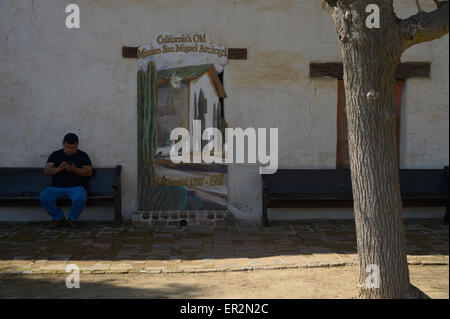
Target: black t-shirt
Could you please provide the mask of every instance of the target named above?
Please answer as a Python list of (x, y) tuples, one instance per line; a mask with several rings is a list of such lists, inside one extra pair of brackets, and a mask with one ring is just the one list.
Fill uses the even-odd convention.
[[(46, 163), (53, 162), (55, 168), (59, 166), (62, 162), (73, 163), (77, 168), (81, 168), (84, 166), (91, 166), (92, 164), (90, 159), (88, 155), (83, 151), (79, 150), (73, 155), (69, 156), (64, 153), (63, 149), (53, 152), (48, 159)], [(69, 171), (64, 170), (52, 176), (52, 182), (51, 186), (56, 187), (69, 187), (82, 186), (86, 187), (89, 177), (81, 176)]]

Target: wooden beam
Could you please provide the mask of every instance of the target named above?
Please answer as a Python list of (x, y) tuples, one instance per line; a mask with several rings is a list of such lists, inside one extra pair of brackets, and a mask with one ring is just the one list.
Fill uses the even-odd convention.
[(138, 47), (131, 47), (123, 46), (122, 49), (122, 57), (125, 58), (137, 58), (137, 55)]
[(228, 59), (241, 60), (246, 60), (247, 58), (247, 49), (245, 48), (228, 48)]
[[(245, 48), (228, 48), (228, 59), (235, 60), (246, 60), (247, 58), (247, 49)], [(134, 47), (124, 46), (122, 48), (122, 57), (125, 58), (132, 58), (136, 59), (137, 57), (137, 53), (138, 47)]]
[(310, 78), (330, 77), (339, 79), (343, 79), (343, 65), (342, 63), (332, 62), (329, 62), (325, 63), (310, 63)]
[(430, 71), (431, 63), (427, 62), (405, 62), (407, 63), (403, 63), (399, 64), (396, 70), (396, 80), (405, 80), (412, 77), (430, 77)]
[[(412, 77), (430, 77), (430, 69), (431, 63), (427, 62), (406, 62), (398, 65), (396, 72), (396, 80), (405, 80)], [(310, 63), (310, 78), (330, 77), (338, 79), (343, 79), (343, 67), (342, 63), (336, 62), (329, 62), (325, 63)]]

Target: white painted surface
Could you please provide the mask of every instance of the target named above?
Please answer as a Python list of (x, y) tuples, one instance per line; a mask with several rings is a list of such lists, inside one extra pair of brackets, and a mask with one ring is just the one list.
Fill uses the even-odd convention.
[[(190, 91), (189, 113), (190, 123), (190, 128), (192, 128), (192, 123), (194, 119), (194, 115), (195, 103), (194, 99), (197, 98), (197, 104), (200, 94), (200, 90), (202, 90), (204, 94), (204, 97), (207, 101), (207, 111), (205, 115), (205, 128), (215, 127), (213, 122), (214, 106), (219, 104), (219, 98), (208, 73), (206, 72), (196, 79), (192, 80), (189, 87)], [(191, 129), (190, 133), (191, 135), (191, 141), (193, 138), (193, 133)]]
[[(154, 61), (157, 69), (167, 69), (179, 67), (206, 64), (213, 64), (217, 72), (221, 73), (228, 60), (227, 56), (222, 54), (227, 51), (224, 46), (212, 42), (207, 32), (198, 32), (191, 34), (183, 32), (161, 32), (156, 35), (151, 44), (146, 44), (139, 47), (137, 52), (159, 50), (160, 53), (138, 59), (138, 66), (140, 70), (147, 70), (147, 66), (150, 61)], [(219, 50), (221, 54), (214, 54), (205, 52), (201, 52), (202, 46), (209, 48), (213, 48)], [(195, 47), (195, 51), (188, 52), (178, 51), (182, 50), (182, 46), (190, 48)], [(165, 37), (172, 37), (177, 38), (178, 42), (165, 42)], [(176, 49), (174, 53), (166, 48)]]
[[(318, 168), (335, 168), (337, 81), (332, 79), (309, 79), (309, 62), (342, 61), (333, 23), (316, 1), (272, 0), (229, 1), (225, 0), (170, 1), (112, 0), (105, 1), (77, 0), (81, 13), (81, 28), (69, 30), (65, 26), (65, 8), (71, 0), (1, 0), (0, 5), (0, 166), (43, 166), (49, 154), (58, 148), (65, 133), (72, 131), (80, 136), (80, 148), (88, 153), (96, 166), (123, 165), (123, 214), (128, 220), (137, 207), (137, 60), (121, 58), (121, 47), (147, 45), (160, 31), (177, 32), (207, 32), (213, 42), (230, 47), (248, 49), (248, 60), (230, 60), (225, 68), (224, 86), (228, 96), (225, 100), (225, 118), (231, 127), (279, 127), (279, 167)], [(441, 39), (412, 48), (405, 53), (402, 61), (428, 61), (432, 63), (430, 79), (409, 79), (404, 93), (401, 164), (404, 168), (439, 168), (448, 164), (449, 125), (448, 36)], [(260, 178), (256, 165), (229, 165), (229, 205), (238, 218), (260, 220)], [(398, 0), (395, 6), (402, 9), (398, 16), (404, 17), (416, 12), (414, 1)], [(0, 218), (27, 220), (25, 209), (14, 212), (1, 208)], [(423, 3), (425, 9), (432, 9), (433, 2)], [(311, 216), (299, 211), (294, 218)], [(327, 215), (322, 209), (313, 216)], [(37, 208), (36, 215), (47, 217)], [(113, 214), (105, 213), (104, 218), (111, 219)]]

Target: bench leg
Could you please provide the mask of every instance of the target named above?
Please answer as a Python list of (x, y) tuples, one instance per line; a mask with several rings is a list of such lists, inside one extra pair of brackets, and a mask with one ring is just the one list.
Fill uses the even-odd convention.
[(269, 223), (267, 213), (267, 202), (265, 196), (263, 196), (262, 205), (262, 222), (263, 226), (268, 227), (269, 225)]
[(122, 224), (123, 220), (121, 210), (121, 194), (119, 193), (117, 194), (116, 195), (114, 201), (114, 226), (119, 226)]

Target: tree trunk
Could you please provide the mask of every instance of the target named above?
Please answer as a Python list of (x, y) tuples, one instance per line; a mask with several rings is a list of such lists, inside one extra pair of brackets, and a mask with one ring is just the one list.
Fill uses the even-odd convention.
[[(403, 20), (396, 17), (393, 6), (393, 0), (318, 0), (334, 21), (342, 50), (343, 59), (350, 160), (358, 251), (360, 260), (359, 297), (366, 298), (410, 298), (425, 297), (419, 290), (410, 284), (406, 253), (406, 242), (402, 214), (402, 207), (398, 169), (395, 97), (394, 93), (395, 71), (404, 50), (413, 45), (439, 38), (448, 33), (449, 27), (448, 1), (437, 3), (437, 9), (429, 14), (421, 11), (416, 15)], [(379, 10), (380, 23), (378, 28), (369, 28), (366, 24), (367, 17), (374, 13), (365, 11), (369, 5), (376, 5)]]
[[(387, 59), (385, 50), (377, 50), (370, 46), (356, 47), (343, 46), (344, 66), (344, 79), (347, 99), (346, 108), (348, 120), (349, 148), (357, 237), (358, 252), (360, 260), (360, 268), (359, 285), (360, 297), (369, 298), (397, 298), (406, 296), (410, 289), (409, 275), (406, 257), (406, 246), (402, 215), (402, 207), (398, 169), (396, 114), (394, 90), (395, 70), (398, 61)], [(367, 268), (370, 264), (376, 266), (370, 270), (379, 269), (379, 288), (370, 288), (366, 286)], [(372, 68), (377, 71), (368, 72)]]
[[(402, 215), (402, 207), (398, 169), (395, 96), (394, 92), (395, 78), (395, 69), (400, 61), (401, 49), (396, 26), (388, 19), (382, 19), (383, 29), (370, 29), (366, 27), (366, 4), (341, 5), (342, 14), (335, 17), (343, 58), (346, 101), (346, 111), (348, 123), (350, 166), (351, 170), (358, 252), (360, 261), (359, 290), (359, 298), (406, 298), (411, 291), (406, 254), (406, 243)], [(379, 4), (380, 10), (385, 13), (390, 11), (385, 2)]]

